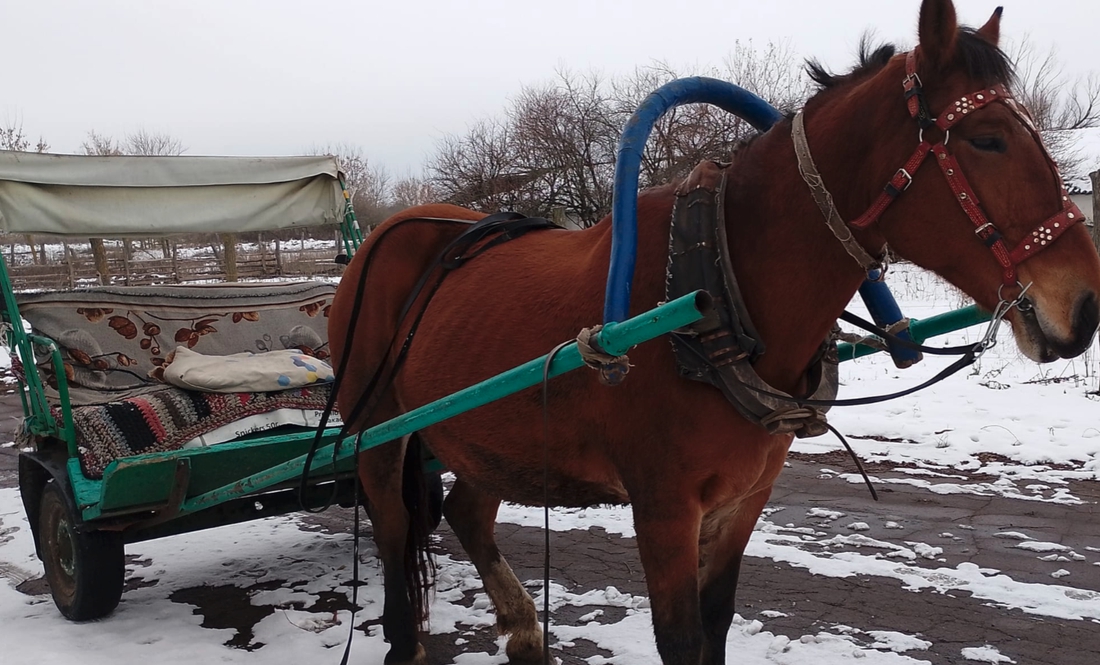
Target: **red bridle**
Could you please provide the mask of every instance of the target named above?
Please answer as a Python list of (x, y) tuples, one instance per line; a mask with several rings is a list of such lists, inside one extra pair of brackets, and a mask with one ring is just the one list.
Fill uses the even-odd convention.
[[(906, 76), (903, 83), (909, 113), (920, 125), (920, 143), (910, 158), (895, 174), (869, 209), (849, 224), (856, 229), (864, 229), (878, 219), (889, 205), (911, 184), (913, 176), (929, 154), (933, 154), (960, 206), (974, 225), (976, 235), (989, 248), (1004, 271), (1004, 285), (1017, 285), (1017, 266), (1046, 247), (1084, 217), (1080, 210), (1070, 199), (1067, 191), (1062, 187), (1062, 209), (1041, 223), (1011, 250), (1006, 246), (1003, 235), (989, 219), (955, 158), (947, 149), (951, 127), (972, 113), (994, 102), (1004, 103), (1029, 131), (1039, 144), (1055, 176), (1061, 182), (1056, 163), (1046, 149), (1034, 124), (1022, 105), (1018, 104), (1002, 84), (965, 95), (937, 117), (932, 117), (928, 110), (920, 79), (916, 72), (915, 50), (906, 55)], [(943, 132), (943, 139), (934, 145), (924, 138), (924, 130), (937, 127)]]

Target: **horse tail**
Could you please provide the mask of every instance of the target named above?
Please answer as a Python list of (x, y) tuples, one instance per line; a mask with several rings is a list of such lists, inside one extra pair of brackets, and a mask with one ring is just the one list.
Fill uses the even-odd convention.
[(404, 554), (404, 567), (407, 587), (416, 622), (421, 629), (425, 628), (429, 617), (430, 592), (434, 584), (437, 566), (430, 548), (430, 534), (438, 524), (441, 511), (442, 488), (438, 473), (433, 475), (433, 482), (429, 482), (423, 469), (422, 444), (417, 433), (410, 435), (404, 459), (402, 486), (403, 501), (409, 516), (409, 525)]

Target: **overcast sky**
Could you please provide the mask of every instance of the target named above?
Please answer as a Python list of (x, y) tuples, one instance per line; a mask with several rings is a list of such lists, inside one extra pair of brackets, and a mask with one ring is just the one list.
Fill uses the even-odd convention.
[[(396, 175), (418, 171), (437, 139), (448, 133), (461, 133), (472, 120), (499, 112), (522, 85), (549, 81), (558, 67), (616, 75), (659, 59), (680, 66), (720, 64), (735, 40), (786, 41), (801, 56), (817, 56), (834, 69), (848, 68), (861, 33), (873, 27), (878, 37), (908, 46), (915, 42), (919, 0), (702, 0), (669, 2), (584, 0), (340, 1), (318, 3), (283, 0), (94, 1), (0, 0), (0, 124), (19, 120), (33, 139), (43, 135), (55, 152), (77, 152), (89, 129), (117, 137), (140, 128), (175, 135), (195, 154), (295, 154), (332, 141), (357, 144)], [(1042, 51), (1056, 43), (1068, 73), (1082, 75), (1100, 67), (1099, 4), (1090, 0), (1000, 0), (1005, 7), (1002, 35), (1018, 39), (1027, 33)], [(962, 23), (984, 24), (998, 0), (955, 0)]]

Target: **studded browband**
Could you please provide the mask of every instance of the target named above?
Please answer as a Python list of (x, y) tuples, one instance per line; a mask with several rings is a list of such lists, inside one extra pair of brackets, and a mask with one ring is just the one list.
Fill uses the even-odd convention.
[[(855, 229), (863, 229), (877, 220), (894, 200), (909, 187), (915, 174), (929, 154), (933, 154), (952, 191), (963, 210), (975, 226), (975, 233), (990, 250), (1003, 269), (1004, 285), (1017, 285), (1017, 266), (1049, 245), (1071, 226), (1085, 217), (1070, 199), (1067, 191), (1062, 187), (1062, 209), (1036, 227), (1013, 249), (1009, 251), (1002, 234), (989, 219), (955, 158), (947, 149), (951, 128), (969, 114), (995, 102), (1004, 103), (1029, 131), (1040, 146), (1055, 176), (1062, 182), (1057, 166), (1025, 108), (1014, 99), (1005, 86), (1000, 84), (963, 96), (938, 117), (933, 117), (928, 109), (920, 77), (916, 73), (916, 50), (906, 54), (906, 76), (903, 82), (904, 94), (909, 113), (919, 124), (919, 145), (911, 156), (889, 181), (883, 191), (864, 213), (848, 224)], [(804, 162), (812, 164), (804, 130), (793, 133), (800, 167), (807, 182), (818, 199), (814, 185), (823, 187), (815, 167), (816, 183), (805, 173)], [(924, 131), (937, 127), (943, 134), (943, 139), (934, 145), (924, 137)], [(840, 214), (821, 207), (827, 221)], [(845, 244), (847, 250), (866, 268), (865, 262)], [(801, 126), (801, 118), (796, 118), (795, 127)]]

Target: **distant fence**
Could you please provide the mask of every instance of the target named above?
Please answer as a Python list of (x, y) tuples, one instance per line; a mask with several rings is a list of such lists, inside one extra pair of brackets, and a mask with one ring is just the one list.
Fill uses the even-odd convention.
[[(101, 276), (89, 244), (52, 241), (39, 244), (41, 237), (29, 239), (25, 236), (2, 236), (0, 244), (15, 290), (46, 289), (62, 289), (103, 284), (122, 285), (145, 285), (227, 280), (228, 267), (220, 239), (215, 236), (208, 238), (192, 237), (184, 240), (138, 239), (128, 241), (105, 241), (107, 275)], [(261, 235), (257, 242), (241, 242), (229, 258), (235, 265), (237, 279), (243, 281), (285, 277), (339, 276), (344, 267), (336, 263), (336, 255), (343, 253), (343, 245), (332, 238), (320, 240), (303, 236), (294, 240), (264, 240)]]

